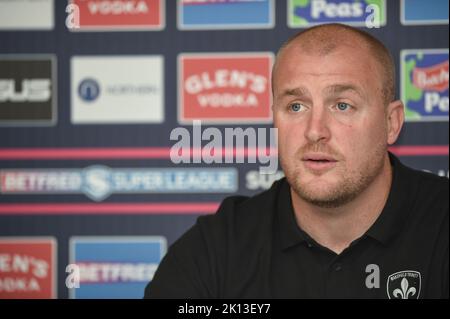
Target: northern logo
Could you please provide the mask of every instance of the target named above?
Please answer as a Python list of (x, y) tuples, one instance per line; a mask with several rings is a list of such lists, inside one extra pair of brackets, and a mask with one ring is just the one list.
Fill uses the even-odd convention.
[(81, 98), (85, 101), (87, 102), (91, 102), (97, 99), (100, 94), (100, 86), (98, 82), (94, 79), (84, 79), (80, 84), (78, 88), (78, 93)]
[(71, 62), (71, 119), (73, 124), (116, 124), (139, 123), (161, 123), (164, 119), (164, 58), (160, 56), (73, 56)]

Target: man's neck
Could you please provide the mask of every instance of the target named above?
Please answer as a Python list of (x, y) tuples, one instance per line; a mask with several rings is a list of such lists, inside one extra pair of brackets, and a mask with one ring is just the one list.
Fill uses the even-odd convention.
[(342, 206), (335, 208), (322, 208), (309, 203), (300, 198), (291, 188), (291, 192), (292, 202), (297, 222), (297, 224), (317, 242), (323, 246), (339, 254), (351, 244), (355, 240), (361, 237), (375, 222), (381, 213), (386, 203), (392, 183), (392, 168), (387, 156), (382, 171), (368, 187), (352, 201)]

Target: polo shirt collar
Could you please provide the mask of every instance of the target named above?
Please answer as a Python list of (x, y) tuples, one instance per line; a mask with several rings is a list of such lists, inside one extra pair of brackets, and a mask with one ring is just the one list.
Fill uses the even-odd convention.
[(375, 239), (384, 244), (386, 244), (396, 235), (400, 233), (410, 212), (412, 206), (411, 199), (415, 197), (411, 195), (414, 185), (410, 181), (408, 169), (393, 154), (389, 153), (390, 160), (393, 170), (393, 176), (391, 188), (387, 201), (379, 217), (366, 233), (366, 235)]
[(280, 191), (278, 198), (277, 207), (278, 223), (280, 238), (281, 247), (283, 250), (304, 242), (308, 242), (308, 236), (297, 224), (291, 198), (290, 187), (286, 179), (283, 179)]

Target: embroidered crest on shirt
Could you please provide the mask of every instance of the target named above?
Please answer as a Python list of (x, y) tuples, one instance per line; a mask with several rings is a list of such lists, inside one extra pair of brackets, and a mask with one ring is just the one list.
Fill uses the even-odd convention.
[(387, 280), (387, 294), (390, 299), (418, 299), (420, 295), (421, 285), (421, 276), (420, 272), (407, 270), (405, 271), (401, 271), (390, 275)]

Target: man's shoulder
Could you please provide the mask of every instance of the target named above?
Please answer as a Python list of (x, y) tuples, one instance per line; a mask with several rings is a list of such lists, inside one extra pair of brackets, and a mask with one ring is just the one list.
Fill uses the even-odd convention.
[(437, 233), (442, 226), (446, 229), (444, 233), (448, 234), (449, 206), (449, 179), (424, 171), (420, 171), (406, 167), (404, 171), (407, 177), (402, 184), (405, 190), (409, 190), (409, 195), (406, 197), (410, 203), (411, 214), (410, 217), (416, 221), (419, 228), (425, 228), (434, 229)]
[(277, 181), (267, 190), (251, 197), (245, 196), (233, 196), (225, 198), (218, 209), (216, 214), (199, 217), (198, 222), (199, 226), (206, 229), (213, 229), (218, 227), (222, 228), (224, 227), (235, 232), (243, 231), (247, 232), (254, 228), (261, 228), (265, 226), (269, 226), (272, 222), (276, 209), (275, 205), (282, 186), (287, 183), (284, 178)]
[(230, 209), (239, 215), (255, 214), (255, 213), (259, 215), (271, 211), (271, 209), (276, 202), (279, 193), (282, 185), (286, 183), (285, 178), (279, 180), (274, 182), (271, 187), (267, 190), (257, 194), (251, 197), (245, 196), (232, 196), (224, 199), (220, 208), (219, 209), (218, 214), (227, 213)]
[(417, 192), (416, 196), (422, 199), (422, 197), (434, 200), (441, 199), (445, 199), (448, 207), (449, 181), (449, 179), (429, 172), (416, 170), (408, 167), (404, 168), (408, 176), (408, 183), (416, 185)]

